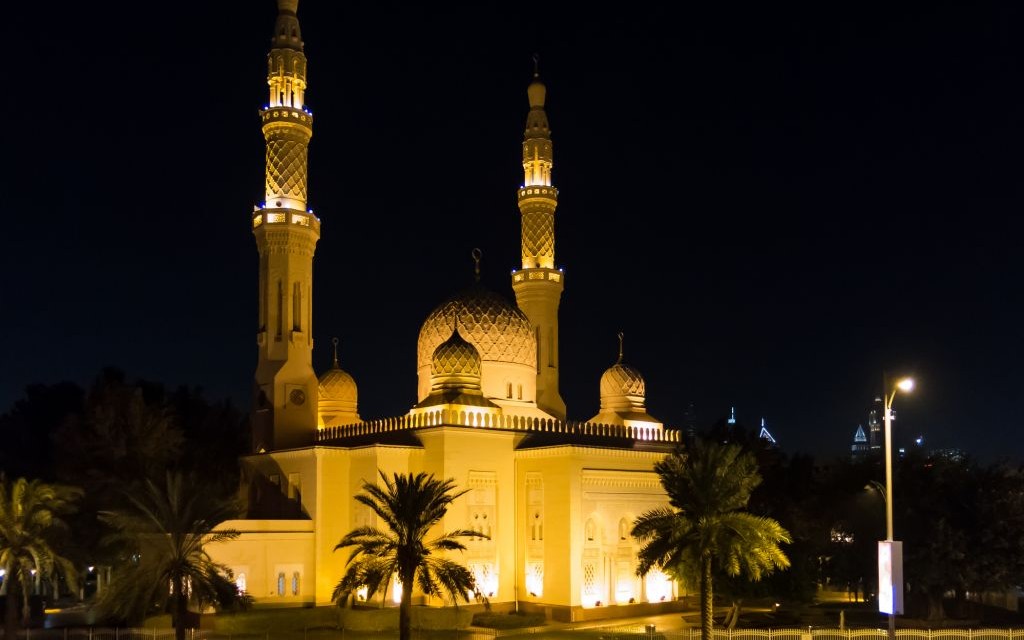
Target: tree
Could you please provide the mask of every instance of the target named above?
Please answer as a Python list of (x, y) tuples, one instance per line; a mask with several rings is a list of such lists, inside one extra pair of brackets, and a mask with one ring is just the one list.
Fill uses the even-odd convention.
[(996, 465), (983, 466), (968, 458), (926, 455), (923, 451), (912, 451), (898, 463), (894, 499), (896, 535), (904, 541), (904, 569), (907, 610), (930, 620), (941, 619), (948, 614), (944, 607), (946, 594), (955, 593), (957, 609), (948, 613), (965, 615), (967, 592), (982, 593), (1016, 588), (1024, 578), (1024, 557), (1020, 552), (1024, 539), (1024, 477), (1019, 468)]
[[(75, 532), (72, 556), (80, 569), (86, 566), (124, 566), (124, 544), (111, 538), (111, 529), (94, 515), (101, 511), (120, 512), (133, 510), (134, 506), (126, 497), (146, 494), (145, 482), (147, 478), (157, 485), (164, 484), (167, 469), (180, 469), (201, 482), (205, 491), (227, 499), (237, 495), (239, 481), (238, 457), (244, 450), (240, 415), (227, 403), (207, 403), (199, 389), (182, 386), (169, 393), (162, 384), (139, 379), (130, 379), (124, 372), (107, 367), (98, 375), (81, 402), (80, 409), (66, 417), (53, 432), (57, 478), (63, 482), (82, 487), (85, 491), (80, 511), (69, 524)], [(37, 407), (33, 413), (47, 415)]]
[(138, 493), (129, 493), (124, 497), (130, 506), (122, 510), (101, 512), (99, 517), (116, 531), (115, 537), (123, 544), (130, 560), (127, 567), (116, 574), (109, 587), (100, 594), (97, 604), (102, 613), (137, 622), (152, 610), (170, 611), (177, 640), (184, 639), (189, 603), (201, 608), (211, 605), (226, 608), (249, 605), (249, 598), (237, 590), (230, 568), (213, 561), (206, 551), (206, 545), (234, 539), (240, 534), (234, 530), (217, 530), (217, 526), (240, 515), (240, 506), (209, 491), (192, 477), (177, 471), (168, 471), (164, 482), (159, 484), (147, 479)]
[[(26, 625), (29, 615), (29, 598), (35, 586), (44, 580), (52, 581), (56, 592), (58, 578), (63, 577), (71, 588), (75, 589), (76, 573), (72, 562), (58, 553), (54, 543), (54, 534), (66, 528), (61, 516), (71, 511), (81, 491), (70, 487), (22, 478), (10, 481), (0, 474), (0, 566), (5, 572), (1, 592), (6, 594), (5, 638), (14, 638), (19, 622)], [(21, 617), (17, 616), (19, 595), (21, 602)]]
[(697, 442), (688, 455), (677, 452), (659, 461), (654, 467), (669, 498), (670, 506), (647, 511), (636, 520), (631, 533), (641, 544), (637, 574), (644, 577), (654, 566), (679, 579), (699, 583), (702, 633), (706, 640), (711, 638), (713, 607), (713, 575), (716, 570), (731, 576), (744, 575), (752, 581), (789, 566), (789, 560), (779, 545), (791, 541), (790, 535), (775, 519), (757, 516), (745, 511), (752, 491), (761, 481), (754, 456), (737, 445)]
[(402, 586), (399, 620), (399, 639), (408, 640), (411, 636), (411, 599), (414, 584), (426, 595), (444, 597), (457, 605), (459, 597), (469, 602), (468, 593), (476, 588), (474, 577), (467, 568), (450, 559), (440, 556), (438, 552), (463, 551), (467, 548), (457, 539), (461, 537), (481, 537), (480, 533), (461, 528), (425, 542), (430, 529), (440, 521), (453, 501), (469, 490), (455, 491), (454, 479), (441, 480), (422, 472), (415, 475), (395, 473), (391, 480), (381, 471), (384, 488), (364, 481), (362, 493), (355, 496), (356, 500), (370, 508), (386, 525), (386, 530), (370, 526), (358, 527), (344, 536), (334, 550), (353, 547), (345, 572), (334, 591), (333, 598), (341, 603), (357, 590), (366, 587), (369, 598), (379, 591), (386, 593), (391, 580), (396, 578)]
[(61, 382), (56, 384), (31, 384), (24, 389), (24, 397), (17, 400), (10, 409), (0, 416), (0, 440), (5, 444), (0, 450), (0, 468), (11, 478), (19, 477), (36, 478), (48, 482), (57, 480), (54, 467), (52, 440), (60, 427), (81, 415), (84, 402), (84, 390), (72, 382)]

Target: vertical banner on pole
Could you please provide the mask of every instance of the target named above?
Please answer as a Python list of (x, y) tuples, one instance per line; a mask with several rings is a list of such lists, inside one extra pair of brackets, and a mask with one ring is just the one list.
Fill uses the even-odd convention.
[(878, 605), (880, 613), (899, 614), (904, 614), (903, 599), (902, 546), (901, 541), (879, 541), (878, 546)]

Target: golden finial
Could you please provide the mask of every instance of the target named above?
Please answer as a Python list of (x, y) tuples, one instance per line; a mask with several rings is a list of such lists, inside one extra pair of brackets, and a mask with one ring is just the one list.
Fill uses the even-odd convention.
[(624, 332), (618, 332), (619, 346), (619, 352), (618, 359), (616, 364), (621, 364), (623, 358), (623, 354)]
[(475, 282), (480, 282), (480, 264), (482, 255), (482, 251), (478, 248), (474, 248), (471, 253), (475, 263)]
[(534, 70), (534, 76), (532, 81), (527, 88), (528, 97), (531, 108), (538, 107), (543, 109), (546, 95), (546, 88), (544, 84), (539, 78), (539, 54), (533, 54)]
[(332, 341), (334, 353), (333, 360), (333, 368), (340, 368), (339, 364), (338, 355), (338, 351), (339, 339), (335, 336)]

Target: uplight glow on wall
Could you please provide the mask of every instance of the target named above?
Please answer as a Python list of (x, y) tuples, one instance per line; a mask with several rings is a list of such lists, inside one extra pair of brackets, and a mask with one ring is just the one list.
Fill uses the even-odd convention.
[(528, 593), (534, 597), (539, 597), (543, 595), (543, 577), (536, 571), (530, 571), (527, 575), (525, 580)]
[(668, 601), (672, 599), (673, 587), (672, 580), (664, 573), (653, 568), (647, 575), (645, 579), (645, 589), (648, 602), (657, 602)]

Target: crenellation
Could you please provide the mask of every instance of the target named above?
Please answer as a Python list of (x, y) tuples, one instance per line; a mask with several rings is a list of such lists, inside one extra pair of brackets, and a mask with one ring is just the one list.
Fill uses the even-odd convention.
[(671, 429), (660, 429), (603, 423), (565, 421), (526, 416), (468, 412), (464, 410), (441, 409), (416, 414), (382, 418), (320, 429), (317, 435), (317, 442), (333, 441), (350, 437), (441, 426), (450, 426), (492, 430), (526, 431), (642, 441), (675, 443), (680, 441), (679, 432)]

